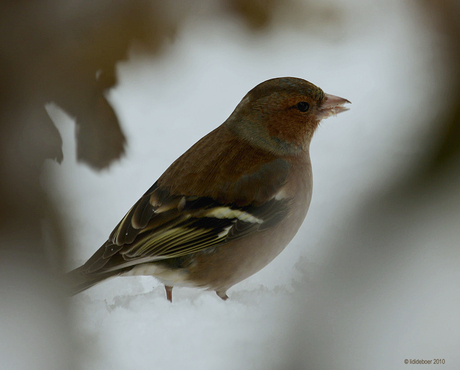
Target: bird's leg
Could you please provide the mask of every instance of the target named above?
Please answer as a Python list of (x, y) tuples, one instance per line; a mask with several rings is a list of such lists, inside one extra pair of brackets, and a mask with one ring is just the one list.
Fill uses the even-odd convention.
[(229, 298), (226, 293), (226, 291), (216, 291), (216, 293), (221, 299), (225, 301), (226, 300)]
[(172, 304), (172, 291), (173, 287), (171, 286), (169, 286), (165, 285), (166, 294), (167, 300), (171, 302)]

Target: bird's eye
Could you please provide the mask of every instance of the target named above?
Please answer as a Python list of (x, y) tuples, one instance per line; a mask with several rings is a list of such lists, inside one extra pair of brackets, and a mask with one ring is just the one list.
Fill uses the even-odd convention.
[(301, 102), (297, 103), (296, 107), (299, 111), (304, 112), (308, 111), (310, 106), (307, 102)]

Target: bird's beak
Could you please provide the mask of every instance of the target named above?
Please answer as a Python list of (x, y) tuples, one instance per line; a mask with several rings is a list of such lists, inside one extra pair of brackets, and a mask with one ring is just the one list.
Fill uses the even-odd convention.
[(330, 94), (326, 94), (317, 112), (317, 116), (320, 120), (325, 119), (333, 115), (334, 116), (345, 111), (349, 110), (349, 108), (342, 106), (347, 103), (352, 103), (346, 99), (336, 96)]

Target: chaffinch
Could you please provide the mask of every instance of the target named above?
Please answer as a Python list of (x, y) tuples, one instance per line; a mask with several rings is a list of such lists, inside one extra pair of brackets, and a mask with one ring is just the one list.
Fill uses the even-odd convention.
[(109, 277), (118, 276), (150, 275), (155, 277), (165, 285), (167, 299), (172, 302), (172, 287), (177, 286), (197, 287), (215, 291), (220, 298), (227, 299), (226, 291), (235, 284), (247, 278), (267, 265), (282, 251), (295, 235), (305, 218), (312, 195), (312, 172), (309, 154), (310, 141), (321, 120), (349, 109), (344, 106), (349, 100), (324, 93), (320, 88), (302, 79), (286, 77), (267, 80), (253, 88), (243, 99), (225, 122), (200, 140), (174, 162), (143, 196), (131, 208), (112, 232), (108, 239), (84, 265), (67, 274), (73, 285), (73, 293), (78, 293)]

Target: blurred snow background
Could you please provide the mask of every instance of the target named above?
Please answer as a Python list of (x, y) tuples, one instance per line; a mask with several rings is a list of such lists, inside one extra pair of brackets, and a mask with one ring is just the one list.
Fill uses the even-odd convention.
[[(151, 277), (111, 279), (71, 299), (75, 350), (80, 352), (81, 369), (404, 369), (404, 359), (446, 359), (442, 369), (460, 368), (460, 306), (458, 233), (459, 189), (447, 182), (441, 199), (420, 196), (401, 204), (389, 197), (387, 202), (374, 204), (380, 193), (407, 174), (415, 171), (432, 144), (428, 139), (440, 134), (435, 118), (443, 114), (446, 75), (439, 57), (442, 37), (424, 24), (422, 15), (413, 3), (394, 0), (384, 2), (355, 0), (316, 3), (313, 14), (298, 14), (306, 27), (275, 25), (266, 32), (248, 34), (235, 19), (225, 14), (217, 21), (205, 8), (187, 20), (161, 58), (146, 57), (134, 46), (127, 60), (117, 65), (119, 84), (108, 95), (128, 138), (127, 156), (99, 174), (76, 162), (73, 119), (51, 103), (46, 107), (63, 138), (64, 162), (60, 165), (50, 161), (46, 164), (43, 184), (62, 216), (72, 249), (67, 270), (81, 265), (101, 245), (127, 210), (176, 158), (207, 133), (223, 122), (248, 90), (267, 79), (286, 75), (307, 79), (329, 93), (351, 100), (350, 111), (324, 121), (312, 141), (311, 152), (314, 174), (314, 194), (309, 213), (299, 233), (282, 254), (265, 269), (229, 290), (230, 299), (224, 303), (214, 293), (175, 287), (172, 305), (166, 301), (163, 287)], [(378, 215), (367, 220), (362, 212), (370, 203)], [(393, 209), (398, 209), (398, 218), (390, 217)]]

